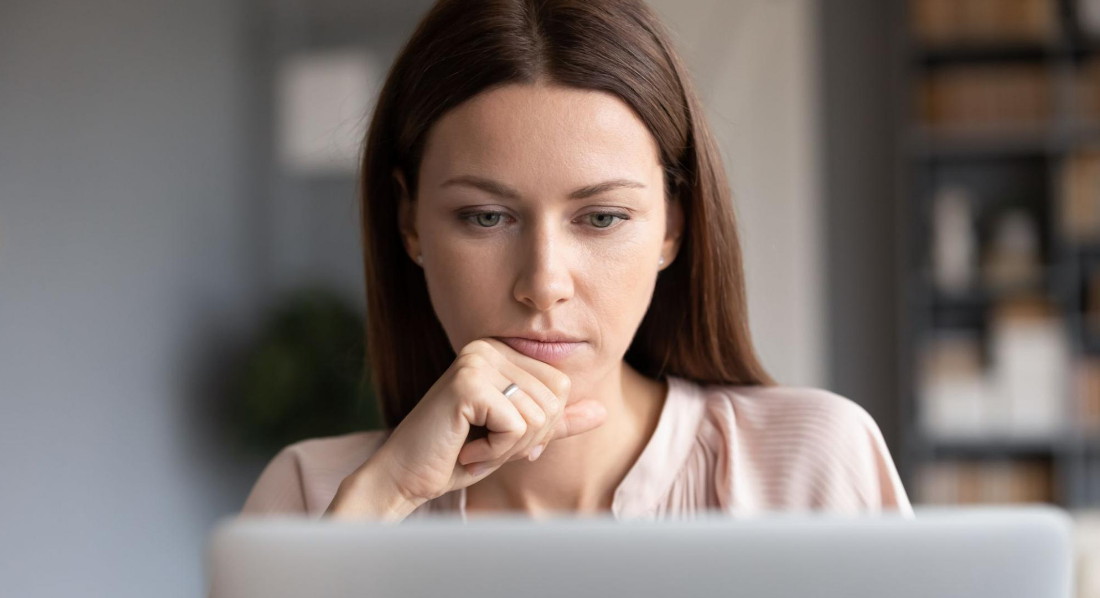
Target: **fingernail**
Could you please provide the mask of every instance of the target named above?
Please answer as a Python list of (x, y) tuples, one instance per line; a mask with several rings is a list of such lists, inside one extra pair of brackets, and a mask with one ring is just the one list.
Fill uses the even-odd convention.
[(530, 453), (529, 460), (533, 462), (538, 459), (541, 455), (545, 447), (545, 444), (540, 444), (535, 447)]
[(473, 476), (477, 477), (481, 475), (490, 469), (490, 465), (486, 463), (480, 463), (475, 465), (469, 469), (469, 473)]

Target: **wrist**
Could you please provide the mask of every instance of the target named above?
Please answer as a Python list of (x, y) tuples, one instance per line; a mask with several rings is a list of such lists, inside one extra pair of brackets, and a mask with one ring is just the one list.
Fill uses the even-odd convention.
[(344, 519), (362, 519), (386, 522), (400, 522), (426, 501), (422, 499), (407, 495), (386, 468), (383, 455), (377, 453), (369, 458), (356, 472), (344, 480), (326, 515), (330, 515)]

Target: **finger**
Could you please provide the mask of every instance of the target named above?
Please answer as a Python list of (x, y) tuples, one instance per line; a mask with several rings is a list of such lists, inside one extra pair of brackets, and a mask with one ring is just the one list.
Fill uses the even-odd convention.
[(496, 349), (498, 354), (540, 380), (544, 386), (557, 396), (565, 403), (568, 399), (571, 385), (571, 381), (568, 375), (547, 363), (537, 360), (517, 351), (505, 343), (495, 338), (488, 337), (483, 339), (491, 346)]
[[(548, 444), (550, 439), (562, 438), (579, 434), (589, 431), (603, 424), (606, 420), (607, 413), (605, 407), (596, 400), (585, 400), (566, 407), (560, 422), (552, 429), (551, 438), (544, 443)], [(467, 474), (474, 480), (481, 478), (498, 469), (505, 461), (489, 459), (473, 460), (465, 465)], [(475, 467), (489, 465), (486, 470), (477, 475), (471, 473)]]
[(510, 378), (521, 389), (516, 393), (525, 392), (541, 411), (543, 415), (543, 422), (541, 426), (537, 426), (531, 419), (527, 420), (534, 425), (525, 445), (513, 454), (518, 458), (525, 458), (535, 446), (548, 442), (552, 435), (553, 429), (561, 418), (564, 411), (565, 399), (557, 395), (539, 379), (533, 375), (502, 356), (496, 356), (499, 361), (498, 367), (505, 377)]
[(527, 435), (528, 427), (526, 420), (512, 401), (493, 387), (497, 382), (488, 382), (484, 380), (485, 372), (478, 372), (479, 379), (469, 383), (478, 398), (470, 404), (471, 412), (464, 415), (470, 424), (484, 426), (488, 432), (485, 437), (467, 443), (464, 448), (473, 445), (484, 446), (487, 451), (493, 454), (498, 454), (514, 445), (517, 441)]
[(536, 432), (529, 446), (544, 444), (551, 439), (553, 428), (563, 416), (564, 407), (568, 400), (571, 383), (567, 375), (545, 363), (531, 358), (516, 351), (506, 344), (496, 339), (489, 337), (484, 340), (496, 351), (487, 351), (485, 356), (498, 367), (501, 372), (528, 393), (543, 410), (547, 417), (546, 427), (540, 432)]
[(490, 443), (493, 433), (491, 426), (489, 435), (485, 438), (478, 439), (465, 444), (458, 454), (458, 462), (464, 465), (483, 461), (508, 460), (512, 455), (525, 453), (530, 445), (542, 435), (546, 422), (546, 415), (540, 406), (524, 390), (520, 389), (506, 397), (498, 390), (501, 408), (508, 404), (523, 418), (525, 425), (525, 432), (522, 436), (512, 438), (510, 444), (502, 442)]
[(587, 399), (566, 406), (562, 417), (553, 430), (551, 439), (559, 439), (587, 432), (603, 424), (607, 416), (607, 411), (603, 404), (595, 400)]
[(488, 476), (499, 468), (501, 464), (496, 464), (479, 471), (476, 475), (473, 472), (475, 467), (481, 464), (472, 464), (470, 465), (456, 465), (453, 475), (458, 477), (458, 482), (452, 477), (452, 484), (456, 487), (466, 487)]

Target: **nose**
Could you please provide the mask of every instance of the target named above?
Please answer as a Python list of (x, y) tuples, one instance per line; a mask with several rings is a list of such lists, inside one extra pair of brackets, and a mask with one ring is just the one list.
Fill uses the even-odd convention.
[(533, 224), (521, 238), (522, 247), (516, 249), (519, 260), (519, 269), (514, 287), (514, 296), (516, 300), (542, 312), (548, 311), (558, 304), (566, 302), (573, 296), (574, 290), (572, 275), (570, 269), (574, 251), (568, 236), (556, 230), (550, 219), (545, 219), (540, 223)]

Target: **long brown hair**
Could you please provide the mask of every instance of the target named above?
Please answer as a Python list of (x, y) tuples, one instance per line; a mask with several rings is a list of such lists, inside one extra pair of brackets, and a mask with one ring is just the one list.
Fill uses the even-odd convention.
[(614, 94), (631, 106), (657, 140), (667, 183), (667, 200), (682, 202), (685, 225), (677, 258), (659, 274), (651, 304), (624, 358), (633, 368), (656, 380), (671, 374), (706, 384), (753, 385), (774, 384), (755, 355), (748, 327), (741, 249), (727, 181), (718, 151), (685, 68), (660, 21), (641, 0), (439, 0), (424, 17), (394, 63), (381, 90), (364, 145), (360, 184), (360, 202), (367, 303), (366, 333), (370, 376), (387, 426), (395, 427), (451, 364), (456, 357), (430, 303), (423, 272), (405, 253), (398, 225), (399, 187), (392, 176), (396, 169), (404, 174), (409, 197), (415, 201), (420, 160), (428, 130), (444, 113), (481, 92), (502, 84), (544, 82)]

